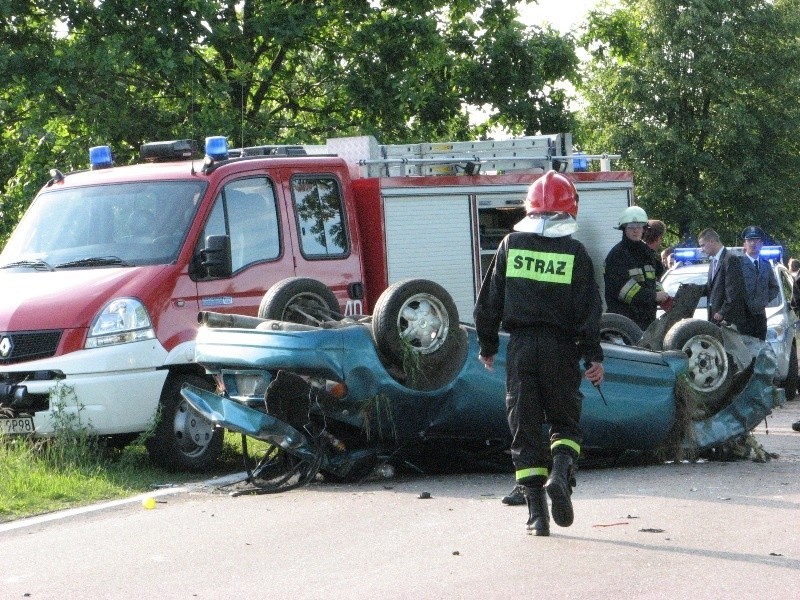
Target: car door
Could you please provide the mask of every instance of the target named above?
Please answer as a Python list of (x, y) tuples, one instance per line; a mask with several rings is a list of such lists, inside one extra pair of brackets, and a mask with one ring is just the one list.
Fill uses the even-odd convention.
[(197, 282), (199, 310), (241, 314), (255, 316), (266, 290), (279, 280), (295, 275), (295, 269), (292, 248), (287, 234), (288, 218), (281, 209), (283, 203), (278, 199), (279, 189), (270, 176), (266, 174), (241, 177), (227, 181), (219, 192), (200, 238), (200, 245), (210, 235), (226, 235), (230, 237), (231, 257), (231, 276), (226, 278), (206, 279)]

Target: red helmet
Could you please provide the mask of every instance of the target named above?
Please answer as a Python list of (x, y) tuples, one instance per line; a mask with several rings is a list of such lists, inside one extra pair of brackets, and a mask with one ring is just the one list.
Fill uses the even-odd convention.
[(574, 218), (577, 218), (578, 202), (578, 194), (572, 182), (563, 175), (551, 169), (532, 184), (529, 188), (526, 200), (527, 214), (540, 213), (549, 213), (560, 212), (567, 213)]

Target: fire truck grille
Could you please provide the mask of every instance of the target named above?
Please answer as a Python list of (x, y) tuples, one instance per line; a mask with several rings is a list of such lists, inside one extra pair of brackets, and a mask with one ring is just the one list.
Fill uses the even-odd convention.
[(0, 333), (0, 365), (5, 365), (45, 358), (53, 356), (56, 352), (62, 332), (58, 330), (51, 331), (20, 332), (10, 333)]

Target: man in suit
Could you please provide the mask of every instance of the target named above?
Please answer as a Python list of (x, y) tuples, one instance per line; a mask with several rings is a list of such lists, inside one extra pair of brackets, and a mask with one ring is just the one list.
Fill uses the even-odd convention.
[(761, 259), (759, 255), (763, 245), (764, 233), (762, 229), (756, 226), (747, 226), (742, 233), (745, 255), (741, 257), (742, 271), (746, 295), (746, 312), (747, 318), (739, 329), (740, 333), (752, 336), (762, 340), (766, 340), (767, 322), (765, 307), (779, 294), (779, 289), (771, 263)]
[(708, 320), (718, 325), (734, 324), (739, 332), (747, 320), (745, 289), (742, 273), (742, 264), (740, 260), (724, 247), (717, 232), (712, 229), (705, 229), (699, 234), (698, 242), (701, 249), (710, 259), (709, 272), (706, 293), (708, 301)]

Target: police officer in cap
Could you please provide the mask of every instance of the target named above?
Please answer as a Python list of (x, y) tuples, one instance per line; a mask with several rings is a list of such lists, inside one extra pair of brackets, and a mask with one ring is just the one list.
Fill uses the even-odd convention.
[(767, 326), (766, 307), (779, 293), (779, 289), (771, 263), (762, 259), (760, 254), (765, 236), (763, 230), (756, 226), (748, 226), (742, 231), (742, 236), (745, 254), (741, 257), (746, 301), (746, 317), (739, 327), (739, 332), (766, 341)]
[[(572, 182), (563, 175), (551, 170), (534, 182), (529, 189), (526, 204), (528, 214), (500, 244), (482, 284), (474, 315), (480, 350), (479, 358), (486, 368), (492, 369), (499, 346), (499, 328), (510, 333), (506, 357), (506, 412), (512, 436), (511, 452), (517, 483), (522, 486), (529, 513), (527, 529), (537, 536), (549, 536), (549, 516), (547, 496), (551, 499), (553, 519), (558, 526), (569, 527), (574, 516), (571, 498), (576, 463), (581, 449), (582, 433), (579, 424), (582, 404), (580, 360), (586, 365), (585, 378), (594, 384), (601, 384), (604, 373), (599, 324), (602, 306), (591, 259), (583, 245), (570, 235), (576, 230), (578, 195)], [(549, 440), (543, 435), (544, 422), (550, 423)]]

